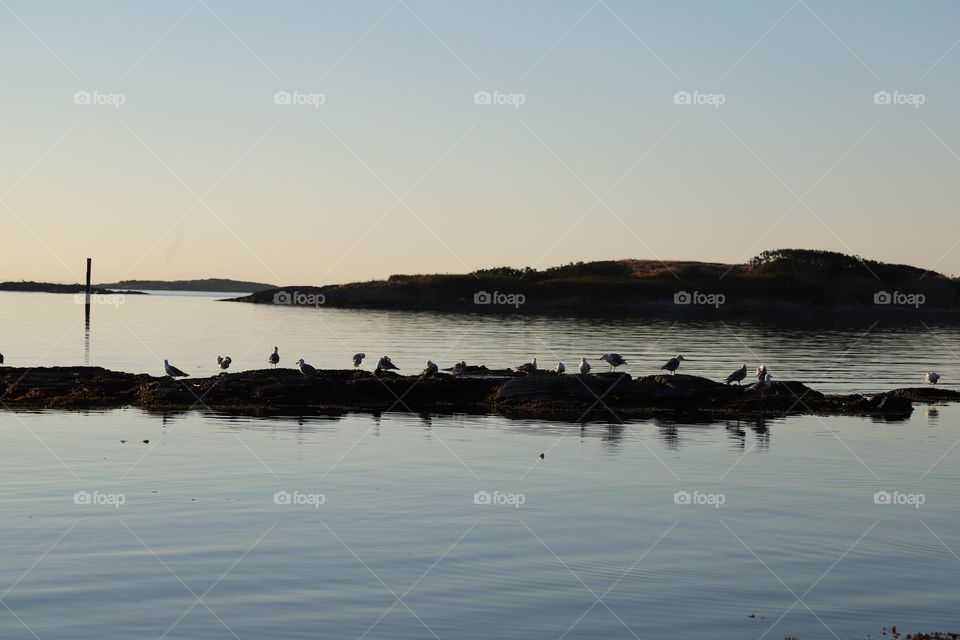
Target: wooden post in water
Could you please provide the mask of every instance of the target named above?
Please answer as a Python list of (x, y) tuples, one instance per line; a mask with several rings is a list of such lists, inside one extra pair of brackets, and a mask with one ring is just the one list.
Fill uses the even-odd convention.
[(85, 321), (89, 324), (90, 317), (91, 295), (91, 276), (92, 258), (87, 258), (86, 263), (86, 278), (85, 301)]

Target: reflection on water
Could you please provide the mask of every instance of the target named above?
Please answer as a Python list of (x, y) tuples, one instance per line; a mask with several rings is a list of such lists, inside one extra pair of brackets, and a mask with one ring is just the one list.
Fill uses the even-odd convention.
[[(750, 417), (723, 421), (661, 419), (570, 424), (485, 416), (392, 413), (260, 418), (200, 412), (0, 412), (4, 452), (0, 473), (0, 585), (0, 639), (131, 638), (673, 638), (879, 637), (881, 628), (960, 630), (955, 587), (959, 552), (960, 406), (920, 407), (904, 422), (847, 417)], [(625, 355), (634, 374), (654, 372), (665, 357), (683, 351), (688, 372), (719, 378), (743, 363), (764, 362), (783, 379), (799, 379), (826, 391), (874, 390), (921, 383), (923, 370), (938, 369), (949, 387), (960, 379), (958, 332), (944, 327), (846, 326), (816, 330), (742, 323), (512, 318), (254, 307), (195, 297), (129, 297), (125, 305), (95, 309), (96, 330), (83, 335), (71, 297), (0, 293), (0, 304), (17, 303), (18, 313), (0, 315), (0, 341), (12, 365), (90, 363), (116, 369), (157, 372), (164, 356), (195, 375), (214, 374), (217, 353), (229, 353), (237, 369), (261, 367), (275, 344), (286, 366), (302, 354), (319, 367), (348, 366), (350, 353), (389, 354), (407, 371), (420, 370), (423, 359), (516, 364), (532, 356), (571, 362), (615, 349)]]
[[(447, 416), (401, 414), (255, 418), (204, 413), (150, 414), (138, 411), (0, 413), (5, 450), (0, 497), (6, 532), (0, 539), (0, 582), (14, 586), (3, 600), (16, 615), (0, 615), (0, 638), (162, 637), (232, 637), (218, 617), (239, 637), (362, 637), (433, 638), (416, 617), (442, 638), (557, 638), (572, 627), (566, 637), (825, 637), (824, 623), (840, 637), (865, 637), (894, 622), (904, 629), (960, 628), (953, 587), (958, 564), (947, 547), (960, 548), (956, 518), (960, 472), (948, 450), (960, 436), (960, 406), (937, 408), (938, 429), (930, 429), (926, 410), (897, 425), (858, 418), (751, 419), (698, 424), (664, 420), (570, 424), (463, 415)], [(922, 508), (876, 503), (877, 492), (924, 495)], [(83, 495), (124, 497), (121, 507), (74, 502)], [(412, 585), (403, 601), (413, 610), (389, 608)], [(814, 613), (794, 606), (799, 592)], [(187, 584), (217, 615), (198, 605)]]

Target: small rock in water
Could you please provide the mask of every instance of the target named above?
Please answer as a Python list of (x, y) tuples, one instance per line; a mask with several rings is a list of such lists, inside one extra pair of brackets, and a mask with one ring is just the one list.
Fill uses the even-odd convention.
[(149, 444), (149, 439), (144, 439), (142, 442), (145, 444)]
[(123, 444), (124, 444), (128, 441), (127, 440), (123, 440), (123, 439), (119, 441)]
[(539, 455), (539, 456), (541, 460), (545, 459), (545, 453), (543, 452), (542, 451)]

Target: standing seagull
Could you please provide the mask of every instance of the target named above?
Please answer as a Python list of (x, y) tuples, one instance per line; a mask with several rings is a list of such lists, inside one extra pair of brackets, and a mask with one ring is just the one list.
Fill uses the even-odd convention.
[(764, 380), (768, 374), (768, 371), (766, 365), (762, 364), (756, 369), (755, 375), (756, 379), (760, 381)]
[(232, 358), (228, 356), (224, 357), (218, 355), (217, 360), (219, 367), (224, 374), (229, 367), (232, 361)]
[[(940, 374), (934, 371), (931, 371), (926, 373), (926, 382), (929, 384), (936, 384), (940, 378)], [(0, 359), (0, 363), (2, 363), (2, 359)]]
[(578, 370), (581, 375), (585, 375), (589, 374), (591, 367), (587, 361), (584, 357), (581, 357), (579, 366)]
[(164, 368), (166, 375), (172, 378), (181, 377), (186, 377), (190, 376), (179, 369), (172, 365), (165, 358), (164, 363)]
[(279, 361), (280, 360), (278, 352), (278, 347), (275, 346), (272, 354), (268, 357), (268, 362), (275, 368)]
[(686, 359), (679, 353), (676, 357), (672, 358), (665, 363), (661, 368), (661, 370), (667, 370), (674, 374), (679, 367), (682, 361)]
[(537, 371), (537, 361), (534, 357), (531, 362), (525, 363), (515, 368), (518, 372), (522, 372), (528, 374), (528, 375)]
[(747, 373), (747, 368), (746, 364), (743, 364), (742, 368), (737, 370), (732, 373), (725, 379), (725, 383), (729, 384), (736, 381), (739, 387), (741, 383), (746, 377)]
[(427, 365), (422, 374), (430, 376), (437, 374), (439, 369), (437, 364), (430, 360), (428, 360)]
[(363, 360), (367, 354), (361, 353), (354, 354), (352, 359), (354, 367), (357, 368), (360, 366)]
[(619, 354), (615, 353), (604, 353), (601, 357), (601, 359), (607, 362), (610, 366), (612, 371), (616, 369), (617, 367), (627, 363), (625, 359)]
[(555, 372), (559, 375), (563, 375), (565, 371), (566, 367), (564, 363), (562, 362), (558, 362), (557, 367), (556, 365)]
[(395, 365), (391, 361), (390, 357), (385, 355), (380, 358), (378, 362), (376, 370), (378, 371), (387, 370), (397, 370), (400, 368)]
[(316, 368), (308, 364), (301, 358), (301, 359), (296, 362), (298, 366), (301, 373), (305, 376), (313, 376), (318, 374)]
[(764, 377), (757, 382), (751, 385), (747, 388), (749, 389), (757, 391), (761, 394), (761, 397), (765, 396), (766, 392), (772, 387), (773, 382), (772, 380), (773, 376), (765, 371), (764, 372)]

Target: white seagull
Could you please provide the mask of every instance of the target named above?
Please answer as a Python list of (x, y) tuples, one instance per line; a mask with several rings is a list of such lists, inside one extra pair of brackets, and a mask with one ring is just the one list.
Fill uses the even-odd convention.
[(312, 376), (317, 374), (316, 368), (308, 364), (301, 358), (296, 363), (298, 366), (301, 373), (306, 376)]
[(746, 364), (743, 364), (742, 368), (735, 371), (728, 376), (725, 380), (725, 384), (729, 384), (736, 381), (739, 387), (740, 383), (746, 378), (747, 374), (747, 368)]
[(672, 358), (665, 363), (661, 368), (661, 370), (667, 370), (674, 374), (680, 366), (681, 362), (686, 359), (679, 353), (676, 357)]
[(751, 385), (747, 388), (760, 392), (763, 396), (772, 386), (773, 382), (772, 380), (773, 376), (764, 370), (764, 377), (757, 382)]
[(522, 372), (528, 374), (528, 375), (537, 371), (537, 361), (534, 357), (531, 362), (525, 363), (515, 368), (518, 372)]
[(438, 373), (439, 369), (437, 364), (430, 360), (428, 360), (427, 365), (423, 372), (424, 375), (434, 375)]
[(220, 368), (224, 373), (228, 369), (232, 361), (232, 358), (228, 356), (225, 357), (217, 355), (217, 362)]
[(584, 357), (581, 357), (579, 366), (578, 370), (581, 375), (586, 375), (590, 372), (591, 367), (587, 361)]
[(355, 353), (352, 360), (355, 368), (358, 368), (361, 364), (366, 355), (365, 353)]
[(607, 362), (610, 366), (612, 371), (616, 369), (617, 367), (627, 363), (625, 359), (619, 354), (615, 353), (605, 353), (601, 355), (601, 359)]
[(936, 384), (940, 378), (940, 374), (934, 371), (926, 372), (926, 382), (929, 384)]
[(278, 347), (275, 346), (272, 354), (268, 357), (268, 362), (275, 368), (279, 361), (280, 360), (278, 352)]
[(756, 369), (755, 376), (758, 381), (762, 381), (768, 375), (768, 371), (766, 365), (762, 364)]
[(377, 366), (377, 371), (386, 370), (397, 370), (400, 368), (393, 364), (389, 356), (382, 356), (379, 360)]
[(190, 376), (179, 369), (172, 365), (165, 358), (164, 363), (164, 368), (166, 375), (172, 378), (181, 377), (186, 377)]
[(558, 362), (557, 367), (556, 365), (555, 372), (559, 375), (563, 375), (566, 369), (566, 365), (562, 362)]

